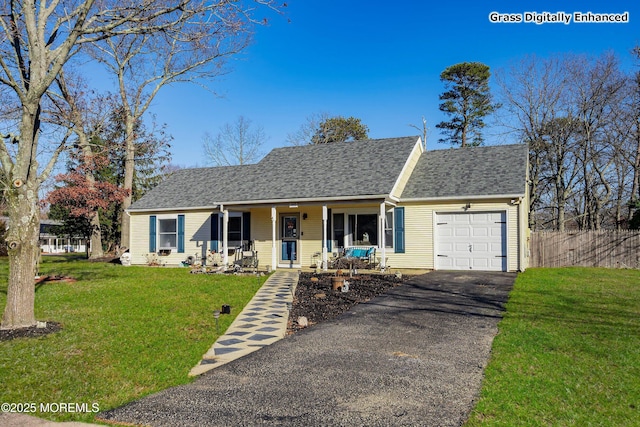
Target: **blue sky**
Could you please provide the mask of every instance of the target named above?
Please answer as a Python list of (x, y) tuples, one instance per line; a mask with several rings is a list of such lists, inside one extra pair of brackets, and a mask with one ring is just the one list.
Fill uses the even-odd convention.
[[(240, 114), (262, 126), (269, 138), (264, 145), (264, 151), (284, 145), (287, 134), (294, 132), (314, 113), (327, 112), (331, 114), (358, 117), (369, 127), (372, 139), (419, 134), (409, 124), (421, 125), (421, 117), (425, 116), (430, 127), (429, 148), (447, 148), (437, 142), (439, 136), (435, 125), (446, 118), (438, 109), (438, 96), (445, 89), (438, 76), (447, 66), (466, 61), (481, 61), (495, 71), (529, 54), (545, 57), (555, 53), (584, 53), (598, 55), (608, 50), (616, 51), (627, 70), (635, 66), (629, 54), (631, 48), (640, 43), (640, 4), (637, 0), (583, 1), (443, 1), (435, 6), (426, 1), (290, 0), (283, 16), (270, 15), (270, 25), (258, 28), (252, 45), (229, 64), (230, 73), (208, 83), (215, 95), (195, 85), (177, 85), (163, 90), (157, 97), (152, 108), (159, 122), (167, 123), (169, 131), (173, 136), (173, 163), (182, 166), (204, 166), (202, 139), (205, 131), (215, 135), (223, 124), (235, 121)], [(564, 12), (629, 13), (629, 24), (578, 24), (490, 23), (489, 14), (493, 11), (523, 15), (527, 12)], [(487, 130), (487, 143), (499, 142)]]

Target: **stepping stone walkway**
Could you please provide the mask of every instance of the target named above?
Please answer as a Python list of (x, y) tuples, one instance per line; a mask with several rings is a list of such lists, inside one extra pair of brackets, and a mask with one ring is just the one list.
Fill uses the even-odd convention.
[(299, 275), (298, 271), (288, 271), (278, 270), (271, 275), (225, 332), (204, 355), (202, 361), (190, 371), (190, 376), (196, 376), (278, 341), (286, 336), (289, 312)]

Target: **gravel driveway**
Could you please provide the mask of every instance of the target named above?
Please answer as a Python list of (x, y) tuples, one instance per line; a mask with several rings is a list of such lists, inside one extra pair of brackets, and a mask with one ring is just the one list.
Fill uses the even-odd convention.
[(383, 296), (359, 305), (335, 321), (319, 324), (242, 358), (209, 372), (190, 384), (169, 389), (100, 415), (104, 420), (156, 426), (244, 426), (267, 425), (307, 426), (313, 425), (352, 426), (358, 425), (377, 426), (459, 426), (466, 420), (480, 389), (483, 374), (504, 305), (516, 277), (515, 273), (455, 272), (433, 272), (414, 278)]

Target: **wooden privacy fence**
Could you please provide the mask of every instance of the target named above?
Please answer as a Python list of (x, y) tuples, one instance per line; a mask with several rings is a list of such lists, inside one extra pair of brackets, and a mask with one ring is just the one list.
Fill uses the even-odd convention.
[(599, 231), (532, 232), (530, 243), (530, 267), (554, 267), (575, 266), (621, 268), (640, 268), (640, 230), (622, 230), (618, 231), (601, 230)]

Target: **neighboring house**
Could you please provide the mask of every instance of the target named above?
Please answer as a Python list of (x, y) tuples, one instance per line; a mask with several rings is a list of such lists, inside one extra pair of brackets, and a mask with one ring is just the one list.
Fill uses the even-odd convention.
[[(86, 239), (79, 237), (72, 237), (60, 235), (56, 232), (55, 228), (63, 223), (59, 222), (61, 221), (42, 219), (40, 221), (39, 245), (42, 253), (55, 253), (78, 252), (86, 252)], [(0, 217), (0, 220), (4, 221), (8, 228), (10, 225), (8, 217)]]
[(40, 221), (40, 234), (39, 245), (42, 253), (51, 253), (86, 252), (86, 239), (79, 237), (62, 236), (55, 232), (56, 227), (62, 224), (60, 221), (44, 219)]
[(221, 263), (232, 263), (225, 250), (250, 241), (258, 252), (260, 266), (274, 268), (306, 268), (319, 258), (323, 266), (340, 249), (353, 246), (374, 247), (380, 265), (394, 268), (520, 271), (526, 268), (528, 260), (528, 148), (524, 145), (495, 146), (425, 151), (418, 136), (326, 144), (276, 148), (257, 164), (180, 170), (132, 205), (128, 212), (131, 217), (131, 255), (133, 264), (146, 264), (150, 253), (162, 256), (162, 263), (178, 264), (189, 256), (204, 258), (209, 250), (222, 254)]

